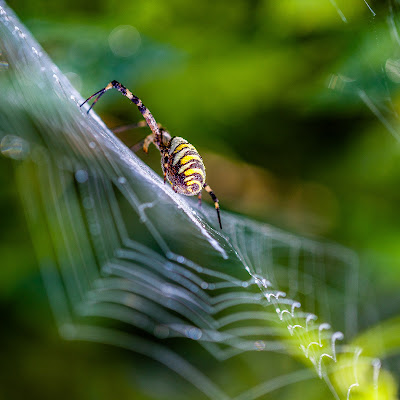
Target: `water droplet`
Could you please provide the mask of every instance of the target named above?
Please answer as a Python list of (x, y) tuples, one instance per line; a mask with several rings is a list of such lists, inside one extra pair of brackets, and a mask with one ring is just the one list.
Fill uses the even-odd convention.
[(118, 181), (120, 184), (125, 184), (127, 181), (125, 177), (120, 177), (119, 176)]
[(88, 172), (84, 170), (77, 170), (75, 174), (75, 178), (77, 182), (82, 183), (86, 182), (88, 179)]
[(185, 336), (193, 340), (199, 340), (202, 336), (202, 332), (199, 328), (195, 327), (185, 328)]
[(174, 268), (173, 264), (169, 263), (165, 264), (165, 269), (169, 271), (173, 270)]
[(208, 285), (209, 286), (207, 282), (202, 282), (200, 286), (201, 286), (202, 289), (208, 289)]
[(347, 85), (351, 84), (354, 80), (354, 79), (344, 76), (340, 74), (333, 74), (329, 77), (329, 81), (327, 83), (328, 88), (334, 90), (339, 91), (343, 91)]
[(97, 146), (95, 142), (91, 141), (89, 144), (89, 147), (93, 149), (97, 147), (95, 146)]
[(255, 349), (258, 351), (262, 351), (266, 349), (265, 348), (266, 346), (264, 341), (262, 340), (258, 340), (254, 342)]
[(162, 339), (167, 338), (169, 335), (169, 329), (168, 327), (163, 325), (159, 325), (154, 328), (154, 335), (159, 338)]
[(162, 284), (160, 288), (163, 294), (168, 297), (173, 295), (175, 293), (175, 289), (170, 285), (166, 283), (164, 284)]
[(138, 297), (136, 295), (130, 294), (128, 294), (124, 296), (124, 304), (128, 305), (129, 306), (135, 306), (136, 303), (138, 303)]
[(8, 69), (9, 65), (8, 62), (4, 61), (0, 61), (0, 72), (4, 70)]
[(89, 225), (89, 229), (92, 235), (99, 235), (101, 233), (101, 229), (99, 224), (95, 223), (93, 223)]
[(82, 203), (84, 208), (88, 210), (93, 208), (93, 199), (90, 197), (85, 197), (84, 199), (83, 197)]
[(262, 284), (264, 288), (269, 288), (267, 287), (272, 286), (271, 282), (268, 280), (264, 278), (262, 280)]
[(3, 155), (12, 159), (21, 160), (25, 158), (29, 152), (29, 143), (20, 137), (13, 135), (7, 135), (2, 138), (0, 145), (0, 150)]

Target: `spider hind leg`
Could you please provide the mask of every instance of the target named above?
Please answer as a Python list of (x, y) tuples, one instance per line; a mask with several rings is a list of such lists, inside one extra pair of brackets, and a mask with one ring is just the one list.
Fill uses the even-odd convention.
[(220, 210), (218, 198), (216, 196), (209, 185), (205, 183), (203, 187), (210, 195), (213, 201), (214, 201), (214, 205), (217, 212), (218, 220), (220, 228), (222, 231), (222, 226), (220, 214)]

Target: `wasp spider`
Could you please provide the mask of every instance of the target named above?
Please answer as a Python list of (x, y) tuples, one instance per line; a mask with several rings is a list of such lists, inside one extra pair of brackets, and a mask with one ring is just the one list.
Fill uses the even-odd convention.
[[(161, 154), (161, 165), (164, 176), (164, 183), (168, 180), (171, 184), (173, 190), (177, 193), (189, 196), (197, 195), (201, 204), (201, 192), (203, 188), (209, 193), (214, 203), (218, 218), (219, 225), (222, 230), (218, 198), (217, 198), (210, 187), (205, 181), (206, 175), (204, 163), (201, 157), (193, 145), (186, 140), (180, 137), (172, 137), (159, 123), (158, 125), (153, 116), (147, 108), (143, 105), (142, 101), (121, 84), (114, 80), (105, 87), (92, 95), (80, 105), (81, 107), (92, 98), (97, 96), (87, 112), (89, 112), (104, 93), (110, 89), (115, 88), (134, 103), (138, 108), (152, 132), (144, 140), (143, 145), (143, 149), (147, 154), (149, 145), (152, 143), (157, 147)], [(144, 122), (135, 126), (144, 126)]]

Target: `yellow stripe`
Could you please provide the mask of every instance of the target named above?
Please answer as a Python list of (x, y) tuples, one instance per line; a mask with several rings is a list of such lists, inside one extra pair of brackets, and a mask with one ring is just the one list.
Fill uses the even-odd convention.
[(169, 150), (169, 154), (173, 154), (176, 148), (177, 147), (181, 144), (183, 143), (187, 143), (187, 141), (181, 138), (177, 137), (175, 137), (174, 139), (173, 137), (171, 144), (171, 148)]
[(177, 146), (174, 150), (174, 153), (176, 153), (185, 148), (189, 147), (190, 145), (187, 143), (181, 143), (181, 144)]
[(190, 177), (190, 175), (192, 175), (196, 173), (200, 174), (204, 179), (204, 174), (203, 170), (202, 170), (198, 168), (191, 168), (189, 169), (185, 171), (184, 170), (184, 175), (188, 177)]
[(188, 156), (184, 156), (180, 161), (181, 165), (183, 165), (190, 161), (191, 160), (195, 160), (202, 161), (199, 155), (186, 155)]
[[(182, 181), (186, 183), (186, 184), (192, 180), (197, 180), (195, 176), (194, 178), (193, 175), (189, 175), (191, 176), (188, 176)], [(204, 177), (201, 178), (203, 178), (202, 180), (204, 181)]]
[(198, 184), (199, 186), (200, 187), (201, 187), (201, 183), (197, 180), (191, 180), (193, 181), (186, 182), (186, 186), (190, 186), (194, 184)]
[(184, 157), (186, 153), (191, 151), (191, 149), (189, 148), (183, 148), (183, 149), (176, 153), (174, 153), (173, 158), (173, 165), (175, 165)]
[(180, 174), (184, 171), (192, 166), (193, 162), (189, 162), (189, 163), (184, 164), (186, 165), (181, 166), (178, 172), (178, 174)]
[(176, 153), (185, 148), (186, 148), (196, 151), (195, 147), (192, 145), (188, 143), (183, 143), (179, 145), (175, 148), (174, 153)]

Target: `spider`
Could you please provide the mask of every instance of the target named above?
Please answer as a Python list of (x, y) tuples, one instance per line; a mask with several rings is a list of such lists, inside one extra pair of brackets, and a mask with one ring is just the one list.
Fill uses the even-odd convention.
[(145, 119), (135, 126), (143, 126), (147, 123), (152, 132), (143, 140), (143, 149), (147, 154), (149, 145), (152, 143), (157, 147), (161, 154), (161, 165), (164, 177), (164, 183), (168, 180), (171, 184), (173, 189), (176, 193), (191, 196), (198, 195), (199, 203), (201, 205), (201, 192), (203, 188), (209, 193), (214, 203), (218, 218), (219, 225), (222, 230), (222, 225), (220, 215), (219, 202), (212, 190), (205, 180), (206, 176), (205, 167), (202, 159), (195, 147), (186, 140), (181, 137), (171, 137), (168, 131), (158, 124), (149, 110), (143, 105), (142, 101), (129, 90), (117, 81), (113, 80), (104, 88), (93, 94), (80, 105), (80, 107), (97, 95), (87, 112), (88, 113), (106, 91), (115, 88), (134, 103), (138, 108)]

